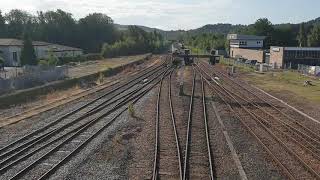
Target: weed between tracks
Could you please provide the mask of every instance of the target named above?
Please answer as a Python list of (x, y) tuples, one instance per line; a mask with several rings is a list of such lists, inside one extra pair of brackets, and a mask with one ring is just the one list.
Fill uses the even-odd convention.
[(134, 118), (136, 117), (135, 112), (135, 111), (134, 107), (132, 103), (131, 102), (128, 106), (128, 111), (130, 116)]

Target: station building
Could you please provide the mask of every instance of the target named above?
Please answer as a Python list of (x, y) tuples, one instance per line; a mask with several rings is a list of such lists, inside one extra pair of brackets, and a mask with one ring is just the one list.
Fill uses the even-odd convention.
[(266, 54), (265, 50), (263, 50), (264, 41), (265, 37), (263, 36), (246, 35), (234, 34), (228, 34), (227, 38), (229, 41), (230, 47), (229, 56), (233, 58), (236, 58), (241, 57), (250, 60), (256, 60), (261, 63), (265, 62), (266, 57), (265, 59)]
[(298, 64), (302, 64), (312, 66), (320, 66), (320, 47), (285, 47), (271, 46), (270, 49), (270, 64), (272, 64), (277, 68), (291, 68), (296, 69), (298, 66)]

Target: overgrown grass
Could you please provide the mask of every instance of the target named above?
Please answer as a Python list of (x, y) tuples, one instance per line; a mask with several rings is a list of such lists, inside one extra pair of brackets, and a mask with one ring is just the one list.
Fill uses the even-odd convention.
[[(263, 74), (249, 74), (246, 78), (248, 81), (254, 84), (263, 89), (271, 91), (288, 91), (293, 93), (297, 95), (298, 96), (303, 97), (311, 101), (312, 102), (319, 103), (320, 101), (320, 83), (319, 79), (317, 79), (305, 76), (299, 73), (291, 71), (285, 71), (281, 72), (270, 72)], [(304, 82), (307, 80), (311, 80), (313, 85), (314, 86), (304, 86)]]
[(131, 117), (135, 117), (135, 111), (132, 101), (130, 104), (129, 102), (128, 109), (129, 114)]

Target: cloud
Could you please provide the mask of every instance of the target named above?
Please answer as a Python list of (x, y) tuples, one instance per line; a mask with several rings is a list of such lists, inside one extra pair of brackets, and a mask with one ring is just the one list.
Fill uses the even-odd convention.
[(90, 13), (97, 12), (105, 13), (113, 18), (116, 23), (125, 24), (136, 24), (156, 27), (168, 30), (171, 29), (186, 29), (195, 28), (208, 23), (224, 22), (229, 18), (230, 14), (228, 10), (231, 6), (233, 0), (184, 0), (186, 1), (178, 0), (40, 0), (21, 0), (17, 1), (8, 1), (2, 2), (1, 8), (5, 13), (12, 9), (22, 9), (30, 12), (34, 14), (38, 11), (54, 10), (59, 9), (70, 12), (78, 19)]

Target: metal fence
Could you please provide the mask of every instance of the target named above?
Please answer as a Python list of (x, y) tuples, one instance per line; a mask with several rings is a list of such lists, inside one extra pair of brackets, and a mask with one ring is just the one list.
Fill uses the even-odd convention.
[(303, 74), (315, 76), (320, 77), (320, 66), (312, 66), (300, 64), (298, 64), (298, 72), (302, 73)]
[(36, 86), (42, 85), (46, 83), (58, 80), (61, 80), (67, 77), (68, 72), (68, 68), (66, 67), (50, 67), (28, 66), (30, 67), (26, 67), (19, 69), (14, 69), (13, 71), (13, 75), (6, 75), (6, 78), (2, 77), (0, 77), (0, 95), (6, 93), (16, 90), (18, 90), (35, 87)]

